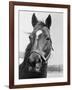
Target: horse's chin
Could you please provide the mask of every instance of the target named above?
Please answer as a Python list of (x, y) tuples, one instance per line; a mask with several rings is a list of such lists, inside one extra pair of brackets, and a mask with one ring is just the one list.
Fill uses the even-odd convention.
[(41, 63), (36, 63), (35, 67), (35, 71), (38, 72), (42, 71), (41, 70), (41, 65), (42, 67)]
[(41, 72), (41, 65), (42, 67), (41, 63), (36, 63), (35, 66), (31, 66), (31, 64), (28, 69), (30, 73), (31, 72)]

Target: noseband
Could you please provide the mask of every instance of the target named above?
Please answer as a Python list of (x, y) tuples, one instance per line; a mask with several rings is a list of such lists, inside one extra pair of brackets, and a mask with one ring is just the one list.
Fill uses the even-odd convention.
[(34, 50), (30, 52), (32, 53), (30, 54), (34, 53), (38, 53), (36, 54), (40, 55), (41, 59), (40, 57), (42, 63), (43, 60), (46, 64), (51, 54), (51, 49), (47, 57), (44, 56), (44, 53), (43, 53), (38, 50)]

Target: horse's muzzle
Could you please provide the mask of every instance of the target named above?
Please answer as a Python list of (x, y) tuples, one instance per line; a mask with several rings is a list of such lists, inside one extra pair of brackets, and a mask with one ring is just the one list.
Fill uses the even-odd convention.
[(38, 53), (34, 52), (32, 52), (29, 58), (29, 62), (30, 66), (29, 67), (29, 71), (31, 71), (40, 72), (42, 64), (42, 60), (40, 55)]

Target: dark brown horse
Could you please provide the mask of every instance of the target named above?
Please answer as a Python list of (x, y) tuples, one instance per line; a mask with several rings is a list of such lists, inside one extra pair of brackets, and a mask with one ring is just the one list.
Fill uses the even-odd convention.
[(19, 79), (34, 78), (43, 78), (47, 77), (47, 70), (48, 60), (50, 56), (52, 48), (52, 43), (50, 35), (51, 18), (50, 14), (45, 21), (45, 23), (41, 21), (38, 21), (34, 13), (32, 16), (32, 21), (33, 31), (30, 35), (29, 37), (30, 41), (29, 45), (27, 46), (24, 59), (23, 63), (19, 66)]

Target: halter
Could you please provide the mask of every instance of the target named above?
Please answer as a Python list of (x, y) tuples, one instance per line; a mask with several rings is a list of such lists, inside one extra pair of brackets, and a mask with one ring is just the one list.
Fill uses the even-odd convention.
[(43, 57), (43, 59), (45, 62), (46, 64), (51, 54), (51, 49), (47, 57), (44, 56), (44, 53), (43, 53), (38, 50), (33, 50), (31, 53), (31, 54), (35, 52), (36, 53), (42, 57), (42, 58), (39, 58), (41, 59), (42, 62), (42, 59)]

